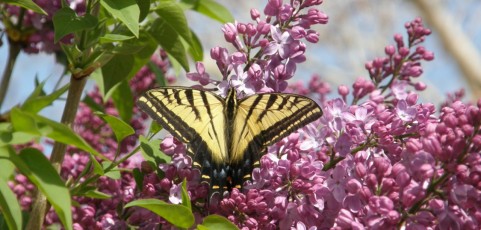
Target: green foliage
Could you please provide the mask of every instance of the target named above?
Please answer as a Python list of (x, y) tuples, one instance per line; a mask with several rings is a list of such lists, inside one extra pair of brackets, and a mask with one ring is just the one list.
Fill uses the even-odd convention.
[(182, 183), (181, 193), (182, 195), (182, 204), (190, 210), (192, 210), (190, 199), (190, 198), (187, 191), (187, 182), (185, 178), (184, 179)]
[[(0, 178), (0, 209), (2, 210), (1, 215), (2, 213), (4, 218), (7, 225), (8, 225), (8, 229), (16, 230), (17, 229), (22, 229), (22, 215), (20, 206), (16, 198), (16, 196), (10, 189), (7, 182), (4, 178)], [(1, 152), (0, 155), (4, 155)]]
[(136, 183), (136, 187), (138, 191), (142, 191), (143, 183), (144, 179), (144, 175), (138, 168), (134, 168), (132, 172), (134, 179)]
[(44, 108), (50, 105), (68, 90), (69, 85), (68, 84), (61, 88), (55, 91), (48, 95), (43, 95), (41, 94), (45, 81), (44, 81), (36, 87), (36, 88), (33, 92), (26, 100), (21, 106), (22, 110), (27, 111), (33, 113), (37, 113), (43, 109)]
[(101, 4), (107, 11), (126, 25), (133, 34), (137, 37), (139, 37), (139, 22), (138, 24), (140, 13), (140, 9), (135, 0), (124, 0), (120, 1), (114, 0), (100, 0)]
[(37, 136), (22, 132), (16, 132), (12, 131), (12, 127), (10, 123), (0, 123), (0, 147), (10, 145), (23, 144), (32, 141)]
[(90, 29), (95, 27), (98, 23), (98, 19), (90, 14), (86, 14), (83, 16), (78, 16), (75, 11), (67, 7), (68, 8), (63, 8), (57, 11), (53, 17), (53, 22), (55, 30), (54, 42), (57, 42), (66, 35), (80, 31)]
[(114, 133), (116, 137), (117, 142), (119, 143), (124, 139), (129, 136), (135, 134), (135, 132), (133, 128), (122, 120), (110, 115), (98, 113), (95, 114), (99, 116), (108, 123)]
[(140, 143), (140, 147), (143, 158), (154, 168), (154, 169), (159, 167), (156, 166), (162, 163), (168, 163), (171, 161), (171, 157), (164, 154), (160, 149), (161, 140), (154, 140), (148, 141), (145, 137), (141, 136), (139, 138)]
[(217, 229), (232, 230), (238, 230), (237, 226), (232, 223), (226, 218), (222, 216), (216, 215), (209, 215), (203, 219), (203, 223), (197, 226), (197, 229), (202, 230), (213, 230)]
[(139, 18), (139, 22), (142, 22), (148, 15), (150, 11), (151, 0), (136, 0), (137, 3), (139, 7), (140, 13)]
[(152, 55), (157, 48), (156, 42), (148, 35), (144, 32), (141, 31), (140, 38), (132, 41), (129, 40), (129, 46), (136, 46), (141, 48), (137, 52), (128, 54), (116, 53), (112, 58), (107, 64), (102, 67), (101, 75), (102, 75), (100, 87), (101, 92), (105, 95), (111, 94), (111, 90), (118, 84), (125, 80), (130, 80), (145, 64), (149, 62)]
[(173, 225), (180, 228), (187, 228), (191, 227), (194, 223), (194, 217), (190, 209), (182, 205), (169, 204), (163, 201), (154, 199), (144, 199), (142, 200), (137, 200), (126, 204), (124, 208), (127, 208), (135, 206), (141, 207), (149, 210), (160, 216), (166, 220)]
[(0, 1), (9, 4), (14, 5), (25, 8), (26, 9), (31, 10), (35, 12), (40, 14), (47, 15), (47, 13), (40, 7), (34, 2), (31, 0), (2, 0)]
[(101, 192), (97, 190), (90, 190), (88, 191), (83, 194), (84, 196), (96, 199), (108, 199), (112, 197), (111, 195)]
[(11, 112), (13, 129), (16, 131), (28, 133), (37, 136), (42, 137), (47, 137), (59, 142), (71, 145), (90, 153), (98, 157), (105, 159), (105, 157), (100, 154), (93, 148), (82, 138), (71, 129), (67, 126), (58, 122), (51, 120), (39, 115), (30, 113), (26, 111), (23, 111), (17, 108), (13, 108)]
[(118, 167), (115, 167), (107, 171), (107, 169), (111, 168), (112, 163), (110, 162), (105, 161), (103, 162), (102, 163), (103, 170), (107, 172), (104, 175), (112, 179), (117, 180), (121, 178), (121, 175), (119, 170)]
[(181, 37), (177, 33), (172, 26), (167, 23), (164, 18), (157, 18), (152, 24), (150, 30), (149, 29), (150, 34), (163, 49), (173, 58), (187, 71), (189, 71), (189, 68), (187, 58), (185, 51), (185, 48), (181, 40)]
[[(90, 155), (89, 158), (90, 156), (90, 163), (92, 164), (94, 173), (98, 175), (104, 175), (104, 169), (102, 165), (96, 160), (94, 156)], [(86, 171), (83, 173), (86, 174)]]
[[(134, 105), (134, 101), (132, 93), (129, 84), (127, 80), (122, 80), (115, 88), (111, 96), (114, 103), (117, 109), (122, 120), (126, 122), (130, 122), (132, 115)], [(132, 130), (132, 134), (136, 132)]]
[(203, 53), (202, 46), (198, 37), (192, 30), (192, 42), (188, 50), (190, 54), (195, 61), (202, 61), (204, 53), (203, 55)]
[[(1, 157), (10, 160), (47, 198), (52, 205), (59, 218), (66, 229), (72, 229), (72, 218), (70, 209), (71, 205), (69, 192), (59, 175), (42, 152), (36, 149), (28, 148), (21, 151), (19, 155), (14, 151), (12, 147), (3, 147), (0, 151)], [(15, 210), (15, 205), (10, 200), (7, 204), (10, 214), (16, 221), (20, 218), (17, 211), (12, 211), (13, 207)], [(4, 192), (2, 188), (2, 196), (8, 196), (8, 192)], [(1, 208), (3, 209), (8, 208), (6, 206)], [(7, 223), (9, 220), (7, 217)]]
[(14, 172), (15, 166), (6, 156), (8, 156), (10, 149), (8, 146), (1, 146), (0, 149), (0, 169), (1, 167), (0, 174), (0, 179), (7, 181), (8, 180), (11, 178)]
[[(15, 195), (12, 191), (8, 186), (7, 181), (13, 171), (9, 173), (3, 172), (0, 173), (0, 210), (2, 210), (3, 217), (9, 229), (22, 229), (22, 212), (19, 205)], [(8, 165), (8, 164), (13, 165), (10, 160), (8, 160), (9, 155), (16, 154), (14, 150), (10, 147), (0, 147), (0, 167), (2, 167), (2, 171), (4, 170), (3, 166)]]
[(100, 105), (93, 100), (89, 95), (86, 95), (82, 101), (84, 103), (93, 111), (98, 112), (104, 113), (105, 111), (105, 109)]
[(150, 60), (147, 64), (147, 66), (149, 69), (149, 70), (153, 72), (156, 78), (156, 81), (159, 86), (167, 86), (165, 76), (161, 69), (154, 63), (151, 61)]
[(100, 43), (105, 43), (120, 42), (132, 39), (134, 36), (125, 35), (121, 34), (116, 34), (110, 33), (112, 34), (107, 34), (101, 37), (100, 38)]
[(211, 0), (182, 0), (181, 2), (187, 7), (204, 15), (223, 24), (230, 22), (234, 22), (234, 18), (230, 12), (223, 6), (215, 1)]

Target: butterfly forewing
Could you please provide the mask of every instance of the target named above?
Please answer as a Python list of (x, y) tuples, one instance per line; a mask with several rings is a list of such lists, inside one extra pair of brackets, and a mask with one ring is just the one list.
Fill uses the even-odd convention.
[(194, 155), (204, 154), (208, 154), (213, 161), (219, 164), (227, 160), (227, 149), (225, 129), (219, 127), (225, 126), (225, 117), (223, 114), (224, 102), (222, 98), (212, 93), (204, 91), (181, 87), (171, 87), (167, 88), (160, 88), (147, 91), (138, 101), (138, 105), (175, 137), (181, 141), (189, 145), (192, 150)]
[(285, 137), (299, 128), (317, 119), (322, 116), (322, 112), (317, 103), (310, 99), (300, 95), (271, 93), (273, 94), (262, 94), (250, 96), (239, 101), (239, 104), (234, 122), (232, 137), (232, 144), (230, 154), (231, 163), (236, 163), (244, 161), (246, 157), (250, 157), (249, 161), (257, 161), (260, 157), (261, 152), (268, 146), (276, 142)]

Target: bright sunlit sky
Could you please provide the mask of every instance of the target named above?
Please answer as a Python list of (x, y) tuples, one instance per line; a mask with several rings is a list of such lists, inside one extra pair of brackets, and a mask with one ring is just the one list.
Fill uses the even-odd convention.
[[(405, 33), (403, 26), (405, 21), (409, 21), (419, 15), (415, 8), (405, 1), (393, 1), (391, 8), (383, 8), (384, 14), (397, 14), (388, 21), (376, 19), (377, 10), (371, 8), (359, 9), (349, 9), (357, 15), (344, 16), (338, 11), (355, 0), (338, 2), (339, 1), (328, 0), (319, 8), (330, 16), (329, 24), (314, 28), (321, 34), (321, 39), (318, 44), (310, 44), (307, 51), (308, 61), (297, 67), (298, 71), (294, 80), (307, 81), (312, 74), (316, 73), (331, 84), (333, 91), (340, 84), (351, 85), (356, 77), (368, 77), (364, 69), (365, 62), (383, 54), (385, 45), (393, 44), (392, 35), (396, 33)], [(54, 57), (45, 54), (29, 55), (21, 54), (16, 64), (10, 84), (9, 90), (1, 112), (8, 110), (13, 106), (22, 102), (34, 88), (34, 81), (36, 77), (41, 81), (49, 78), (45, 90), (50, 93), (63, 71), (63, 67), (55, 63)], [(429, 85), (429, 90), (424, 93), (423, 100), (439, 104), (447, 92), (453, 92), (466, 86), (456, 66), (443, 50), (438, 41), (435, 33), (427, 39), (425, 46), (435, 52), (435, 61), (424, 63), (425, 71), (421, 79)], [(191, 27), (201, 39), (204, 49), (206, 66), (214, 79), (217, 73), (214, 62), (209, 59), (209, 49), (215, 46), (227, 46), (223, 42), (222, 25), (194, 12), (189, 12), (187, 16)], [(454, 2), (465, 5), (457, 5), (449, 8), (465, 30), (481, 51), (481, 29), (472, 29), (472, 21), (480, 21), (480, 3), (475, 1), (463, 1), (447, 0), (444, 2)], [(250, 22), (249, 8), (255, 7), (262, 11), (262, 6), (266, 1), (231, 1), (221, 1), (234, 15), (237, 21), (244, 22)], [(45, 109), (42, 114), (52, 119), (59, 120), (62, 112), (63, 102), (56, 102), (54, 106)], [(3, 36), (4, 44), (0, 49), (0, 72), (4, 69), (7, 57), (7, 42)], [(185, 77), (183, 72), (179, 77), (181, 83)], [(87, 87), (93, 86), (91, 81)], [(376, 23), (383, 24), (379, 27)], [(64, 81), (69, 80), (66, 76)]]

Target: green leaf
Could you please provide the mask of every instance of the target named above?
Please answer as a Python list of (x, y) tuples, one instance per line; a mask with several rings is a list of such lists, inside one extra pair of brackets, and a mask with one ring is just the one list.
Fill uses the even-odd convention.
[(18, 229), (22, 229), (22, 214), (21, 209), (15, 194), (11, 191), (8, 185), (6, 180), (0, 177), (0, 209), (7, 224), (9, 229), (15, 230)]
[[(36, 137), (35, 135), (27, 134), (29, 133), (19, 132), (13, 132), (10, 130), (0, 130), (0, 146), (10, 145), (23, 144), (31, 141), (35, 139)], [(2, 124), (7, 124), (11, 126), (11, 124), (9, 123), (4, 123)]]
[(192, 31), (192, 42), (189, 47), (189, 52), (192, 57), (195, 61), (202, 61), (203, 59), (203, 50), (202, 45), (199, 38), (198, 38), (196, 34)]
[(124, 42), (119, 45), (115, 46), (115, 48), (113, 48), (111, 52), (114, 54), (127, 55), (132, 55), (138, 52), (144, 48), (143, 46), (138, 44), (128, 42)]
[(109, 91), (122, 81), (128, 78), (128, 74), (134, 67), (135, 58), (131, 55), (123, 55), (115, 55), (106, 65), (102, 67), (102, 72), (105, 90), (105, 94)]
[(102, 81), (98, 82), (100, 89), (104, 96), (107, 95), (110, 90), (120, 82), (125, 79), (130, 80), (150, 59), (153, 54), (157, 48), (157, 44), (152, 39), (150, 36), (142, 32), (140, 39), (133, 41), (129, 41), (129, 44), (143, 47), (140, 51), (132, 55), (128, 55), (118, 54), (113, 57), (107, 64), (102, 67), (101, 76), (103, 77), (99, 77), (100, 72), (95, 73), (97, 79), (102, 79)]
[(137, 37), (139, 37), (139, 23), (140, 9), (135, 0), (101, 0), (101, 5), (111, 14), (116, 18), (123, 22), (132, 33)]
[(153, 163), (157, 165), (161, 163), (168, 163), (171, 161), (171, 157), (164, 154), (160, 149), (161, 140), (155, 140), (149, 141), (143, 136), (139, 136), (141, 152), (145, 160)]
[(82, 16), (78, 16), (75, 11), (69, 8), (68, 6), (57, 11), (53, 17), (54, 31), (55, 35), (54, 38), (54, 42), (57, 42), (66, 35), (76, 32), (93, 28), (97, 25), (98, 21), (97, 18), (89, 14), (86, 14)]
[(154, 134), (155, 134), (162, 130), (162, 126), (156, 122), (154, 121), (152, 121), (149, 129), (149, 133)]
[(190, 198), (187, 191), (187, 183), (185, 177), (182, 183), (181, 191), (182, 195), (182, 205), (186, 207), (190, 210), (192, 210)]
[(152, 61), (149, 61), (147, 64), (147, 66), (152, 73), (154, 73), (156, 80), (157, 83), (162, 87), (162, 86), (166, 86), (166, 81), (164, 72)]
[(141, 200), (137, 200), (129, 203), (125, 205), (125, 208), (129, 207), (136, 206), (142, 207), (151, 211), (163, 218), (172, 224), (180, 228), (188, 228), (194, 224), (194, 217), (192, 213), (189, 209), (184, 206), (180, 205), (169, 204), (160, 200), (152, 199), (145, 199)]
[(37, 136), (42, 136), (42, 134), (37, 125), (35, 120), (29, 116), (24, 114), (21, 110), (17, 108), (13, 108), (11, 111), (11, 119), (13, 130), (19, 132), (24, 132)]
[(36, 75), (35, 80), (35, 88), (32, 92), (28, 97), (26, 100), (27, 101), (40, 96), (45, 96), (46, 94), (43, 90), (44, 86), (47, 81), (45, 80), (41, 82), (38, 82), (38, 79)]
[(93, 155), (89, 155), (90, 161), (92, 164), (93, 168), (93, 172), (98, 175), (104, 175), (104, 171), (102, 166)]
[(91, 73), (107, 64), (114, 56), (113, 52), (110, 51), (112, 50), (105, 50), (101, 51), (100, 47), (99, 49), (95, 49), (94, 53), (90, 55), (89, 59), (84, 62), (85, 64), (86, 62), (85, 67), (84, 67), (80, 70), (87, 76), (91, 74)]
[(205, 217), (202, 224), (197, 226), (200, 230), (201, 228), (198, 227), (202, 226), (202, 229), (209, 229), (213, 230), (217, 229), (234, 230), (238, 230), (238, 227), (231, 222), (226, 218), (222, 216), (216, 215), (210, 215), (206, 217)]
[(77, 63), (80, 58), (83, 54), (80, 50), (76, 44), (68, 44), (60, 43), (60, 46), (63, 52), (62, 52), (66, 57), (68, 61), (68, 63)]
[(144, 174), (138, 169), (140, 168), (134, 168), (132, 171), (133, 176), (136, 183), (136, 187), (138, 191), (141, 191), (143, 186)]
[(160, 18), (179, 35), (186, 41), (190, 44), (191, 42), (191, 34), (183, 9), (179, 5), (179, 4), (173, 1), (164, 1), (154, 10)]
[(180, 75), (181, 71), (183, 67), (181, 65), (171, 54), (167, 53), (168, 59), (171, 65), (171, 69), (173, 69), (175, 74), (173, 75)]
[[(90, 191), (97, 189), (97, 187), (95, 186), (82, 185), (82, 187), (80, 187), (78, 186), (71, 190), (71, 195), (74, 196), (82, 196)], [(93, 184), (97, 182), (97, 180), (96, 180), (91, 183)], [(73, 202), (76, 202), (74, 199)]]
[(108, 199), (112, 197), (111, 195), (101, 192), (97, 190), (90, 190), (83, 194), (84, 196), (96, 199)]
[(234, 22), (234, 18), (230, 11), (216, 1), (212, 0), (199, 0), (197, 6), (197, 7), (193, 9), (206, 16), (218, 21), (223, 24), (230, 22)]
[(65, 144), (72, 145), (76, 147), (92, 154), (103, 159), (107, 159), (93, 148), (82, 138), (67, 126), (63, 124), (53, 121), (42, 116), (36, 114), (32, 114), (21, 110), (17, 108), (13, 108), (11, 111), (11, 119), (12, 125), (14, 130), (27, 133), (38, 136), (45, 136), (54, 140)]
[(102, 37), (100, 37), (100, 43), (109, 43), (123, 41), (128, 40), (134, 38), (134, 36), (125, 35), (119, 34), (107, 34)]
[(31, 0), (1, 0), (1, 2), (22, 7), (26, 9), (28, 9), (40, 14), (47, 15), (49, 15), (43, 9), (34, 2)]
[(122, 120), (116, 117), (110, 115), (98, 113), (94, 113), (99, 116), (105, 121), (108, 123), (114, 133), (116, 137), (117, 142), (119, 143), (125, 138), (131, 135), (135, 134), (135, 132), (133, 128)]
[[(134, 104), (134, 101), (131, 89), (127, 80), (124, 80), (116, 87), (111, 96), (114, 104), (117, 109), (118, 112), (123, 121), (128, 122), (130, 123), (132, 116)], [(131, 128), (132, 130), (132, 134), (136, 132)]]
[(150, 34), (165, 51), (172, 57), (187, 71), (189, 71), (188, 61), (186, 56), (185, 49), (182, 43), (181, 38), (177, 32), (162, 18), (157, 18), (152, 24), (150, 30), (149, 29)]
[[(39, 96), (31, 98), (30, 97), (24, 102), (22, 106), (21, 105), (22, 110), (28, 111), (32, 113), (37, 113), (43, 109), (44, 108), (50, 105), (57, 99), (67, 91), (69, 87), (69, 85), (68, 84), (63, 87), (46, 96)], [(38, 85), (43, 87), (43, 84)]]
[(45, 195), (49, 202), (53, 207), (63, 225), (67, 229), (72, 229), (71, 199), (69, 192), (59, 175), (48, 160), (43, 153), (36, 149), (31, 148), (27, 148), (22, 150), (18, 156), (14, 153), (9, 155), (9, 157), (23, 174), (28, 177), (31, 182)]
[(106, 176), (112, 179), (117, 180), (121, 178), (120, 170), (119, 170), (117, 166), (116, 166), (108, 171), (105, 170), (108, 168), (109, 168), (112, 163), (113, 162), (109, 162), (105, 161), (101, 163), (104, 171), (106, 171), (105, 175)]
[(10, 179), (14, 172), (15, 168), (14, 164), (6, 157), (8, 157), (10, 153), (8, 151), (12, 150), (6, 146), (1, 146), (0, 149), (0, 169), (1, 167), (0, 174), (0, 179), (4, 180), (6, 181)]
[(151, 0), (136, 0), (137, 3), (139, 7), (140, 11), (139, 22), (141, 22), (146, 18), (150, 11)]
[(84, 99), (81, 101), (84, 103), (91, 109), (96, 112), (100, 112), (104, 113), (105, 111), (104, 107), (96, 103), (89, 95), (85, 95)]

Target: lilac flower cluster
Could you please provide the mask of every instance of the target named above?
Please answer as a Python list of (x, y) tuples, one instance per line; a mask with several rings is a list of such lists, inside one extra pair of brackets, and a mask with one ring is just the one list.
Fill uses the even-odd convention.
[[(422, 73), (421, 61), (433, 61), (434, 54), (420, 45), (431, 32), (424, 27), (420, 18), (406, 24), (408, 45), (404, 45), (404, 36), (394, 35), (395, 46), (386, 46), (386, 57), (376, 59), (365, 64), (371, 80), (360, 78), (352, 85), (352, 90), (346, 86), (338, 86), (339, 99), (325, 100), (330, 87), (317, 77), (312, 78), (307, 88), (297, 85), (287, 89), (286, 78), (280, 76), (290, 76), (295, 70), (295, 65), (301, 45), (292, 26), (284, 30), (286, 21), (297, 22), (296, 26), (305, 25), (302, 18), (308, 17), (284, 12), (299, 12), (275, 1), (269, 1), (265, 11), (268, 19), (276, 18), (268, 30), (260, 30), (259, 25), (264, 25), (255, 9), (251, 11), (252, 18), (258, 22), (258, 26), (239, 23), (226, 25), (223, 29), (225, 37), (237, 50), (230, 57), (225, 48), (214, 48), (211, 54), (224, 78), (220, 81), (211, 80), (201, 63), (197, 64), (197, 73), (192, 73), (187, 76), (203, 86), (211, 83), (217, 85), (221, 95), (230, 84), (245, 95), (256, 92), (283, 91), (317, 95), (323, 106), (324, 116), (269, 148), (268, 153), (261, 158), (261, 167), (254, 169), (251, 182), (246, 182), (242, 191), (235, 189), (217, 203), (211, 203), (208, 212), (223, 215), (243, 229), (365, 229), (369, 228), (450, 229), (479, 229), (481, 222), (481, 176), (481, 99), (476, 106), (459, 102), (460, 95), (455, 96), (443, 107), (437, 116), (435, 105), (419, 103), (417, 91), (424, 90), (427, 86), (417, 80)], [(181, 203), (179, 188), (182, 179), (187, 179), (189, 193), (194, 204), (202, 208), (197, 201), (208, 193), (198, 182), (198, 171), (191, 168), (191, 159), (184, 154), (185, 147), (173, 138), (165, 138), (161, 146), (162, 150), (172, 156), (173, 162), (160, 166), (167, 176), (144, 183), (144, 196), (162, 198), (173, 203)], [(249, 52), (253, 46), (262, 50), (252, 56)], [(259, 34), (265, 35), (258, 43), (253, 42)], [(290, 15), (298, 20), (284, 20)], [(352, 103), (347, 104), (348, 97), (352, 98)], [(143, 222), (145, 226), (155, 224)]]
[(238, 22), (225, 24), (222, 29), (226, 41), (233, 45), (236, 50), (230, 56), (227, 49), (222, 47), (216, 47), (211, 50), (211, 58), (215, 60), (218, 68), (222, 76), (222, 80), (214, 80), (206, 73), (202, 63), (197, 63), (197, 73), (187, 73), (188, 78), (197, 82), (202, 86), (212, 83), (218, 87), (220, 94), (225, 95), (229, 87), (235, 87), (241, 96), (250, 95), (256, 92), (281, 92), (287, 88), (287, 80), (293, 77), (296, 70), (297, 63), (303, 63), (306, 59), (304, 54), (306, 47), (303, 40), (314, 43), (318, 41), (319, 34), (310, 28), (315, 25), (328, 23), (328, 16), (314, 7), (323, 3), (319, 0), (297, 1), (285, 3), (281, 0), (269, 0), (264, 10), (265, 18), (261, 18), (260, 12), (253, 8), (250, 13), (254, 23), (242, 23)]
[[(54, 44), (54, 34), (52, 18), (55, 12), (62, 7), (60, 0), (34, 0), (34, 2), (43, 9), (48, 15), (42, 15), (29, 10), (25, 10), (19, 7), (11, 5), (5, 5), (7, 15), (5, 15), (5, 20), (11, 20), (6, 26), (7, 32), (11, 41), (21, 43), (23, 50), (27, 53), (37, 53), (41, 52), (52, 53), (60, 50), (60, 46), (58, 44)], [(67, 1), (72, 9), (80, 13), (85, 12), (85, 0), (70, 0)], [(18, 26), (13, 26), (19, 22), (23, 23)], [(68, 38), (62, 41), (68, 42)]]

